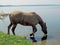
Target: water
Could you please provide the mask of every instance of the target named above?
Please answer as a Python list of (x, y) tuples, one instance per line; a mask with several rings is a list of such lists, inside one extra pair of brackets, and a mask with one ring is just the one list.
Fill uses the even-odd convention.
[[(57, 45), (57, 44), (60, 45), (59, 41), (60, 43), (60, 6), (19, 6), (17, 7), (0, 7), (0, 12), (5, 12), (6, 13), (16, 10), (28, 12), (35, 12), (40, 16), (41, 16), (44, 21), (46, 22), (48, 30), (48, 35), (47, 40), (45, 40), (45, 45)], [(30, 26), (23, 26), (18, 24), (15, 31), (16, 35), (23, 36), (27, 36), (25, 37), (29, 36), (30, 33), (32, 33), (32, 27)], [(7, 28), (10, 22), (9, 17), (10, 16), (8, 16), (3, 19), (5, 20), (0, 20), (0, 31), (4, 31), (2, 32), (7, 33)], [(41, 27), (38, 25), (40, 24), (36, 25), (38, 31), (35, 33), (35, 38), (38, 42), (37, 41), (38, 44), (36, 45), (44, 45), (44, 44), (39, 44), (42, 42), (41, 39), (43, 36), (43, 32), (41, 31)], [(11, 29), (10, 32), (12, 35)]]

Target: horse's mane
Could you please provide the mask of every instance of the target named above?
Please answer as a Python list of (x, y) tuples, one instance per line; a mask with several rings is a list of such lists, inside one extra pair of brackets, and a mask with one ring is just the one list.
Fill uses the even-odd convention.
[(18, 14), (23, 12), (21, 11), (14, 11), (9, 13), (13, 14)]
[(9, 14), (17, 15), (15, 14), (20, 14), (32, 16), (33, 15), (38, 15), (34, 12), (28, 12), (18, 11), (14, 11)]

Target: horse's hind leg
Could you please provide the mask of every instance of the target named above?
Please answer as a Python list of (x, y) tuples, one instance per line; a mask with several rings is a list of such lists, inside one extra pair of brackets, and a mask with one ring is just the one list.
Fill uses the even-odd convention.
[(10, 32), (9, 31), (12, 25), (12, 23), (10, 23), (8, 27), (8, 34), (10, 34)]
[(34, 32), (35, 34), (37, 30), (36, 26), (32, 26), (33, 28), (33, 33), (30, 34), (31, 37), (33, 35), (34, 37)]
[(13, 24), (12, 31), (13, 35), (15, 35), (15, 32), (14, 32), (17, 24)]

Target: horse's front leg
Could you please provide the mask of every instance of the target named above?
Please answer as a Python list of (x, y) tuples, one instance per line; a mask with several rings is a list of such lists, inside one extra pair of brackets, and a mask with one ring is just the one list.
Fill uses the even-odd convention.
[(37, 30), (36, 26), (32, 26), (33, 30), (33, 31), (34, 32), (29, 35), (34, 37), (34, 33), (38, 32), (37, 31)]

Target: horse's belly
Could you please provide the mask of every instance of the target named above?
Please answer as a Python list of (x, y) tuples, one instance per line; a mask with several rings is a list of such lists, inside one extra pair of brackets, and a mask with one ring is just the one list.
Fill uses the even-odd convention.
[(23, 23), (18, 23), (25, 26), (31, 26), (31, 24), (26, 22), (21, 22)]
[(35, 19), (31, 18), (33, 19), (24, 19), (24, 23), (25, 21), (24, 25), (35, 25), (39, 22), (37, 21), (39, 20)]

